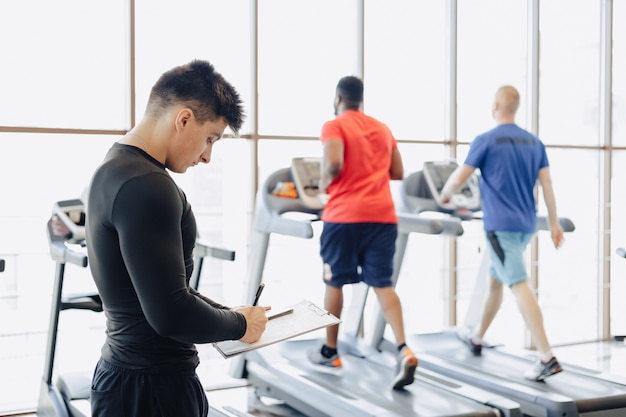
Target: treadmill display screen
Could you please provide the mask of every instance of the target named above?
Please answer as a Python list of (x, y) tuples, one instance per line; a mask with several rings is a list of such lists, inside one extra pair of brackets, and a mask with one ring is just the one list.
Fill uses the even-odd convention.
[(321, 175), (321, 158), (307, 157), (297, 157), (292, 159), (291, 171), (298, 195), (304, 204), (309, 208), (318, 210), (324, 208), (325, 202), (322, 197), (326, 195), (321, 193), (319, 187), (319, 183)]
[[(424, 165), (424, 169), (428, 171), (428, 174), (438, 194), (440, 194), (448, 179), (458, 166), (456, 163), (451, 163), (439, 164), (431, 162), (426, 162)], [(464, 183), (460, 191), (460, 193), (468, 197), (472, 196), (472, 192), (467, 183)]]

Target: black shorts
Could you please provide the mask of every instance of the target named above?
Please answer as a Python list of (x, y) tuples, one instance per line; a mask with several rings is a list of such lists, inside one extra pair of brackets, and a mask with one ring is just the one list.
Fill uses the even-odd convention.
[(396, 224), (368, 223), (351, 223), (345, 224), (325, 222), (320, 239), (320, 254), (324, 263), (324, 283), (336, 287), (341, 287), (346, 284), (363, 282), (372, 287), (383, 288), (392, 286), (393, 260), (398, 232)]
[(109, 417), (113, 416), (128, 417), (204, 417), (208, 416), (208, 401), (203, 387), (194, 369), (193, 370), (172, 374), (154, 374), (118, 367), (100, 359), (94, 373), (91, 389), (91, 407), (92, 417)]

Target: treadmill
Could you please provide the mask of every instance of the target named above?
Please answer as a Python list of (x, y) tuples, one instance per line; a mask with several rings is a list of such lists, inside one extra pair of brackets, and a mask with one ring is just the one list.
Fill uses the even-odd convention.
[(58, 376), (56, 383), (53, 382), (53, 372), (57, 342), (60, 312), (66, 310), (76, 309), (97, 312), (103, 312), (102, 302), (98, 294), (83, 294), (67, 297), (63, 296), (63, 286), (66, 264), (73, 264), (79, 267), (86, 268), (88, 263), (84, 242), (85, 238), (84, 226), (85, 222), (85, 211), (83, 202), (79, 199), (57, 201), (53, 207), (52, 214), (47, 223), (47, 233), (52, 259), (56, 262), (55, 277), (52, 297), (50, 319), (45, 356), (44, 373), (41, 381), (39, 398), (36, 413), (38, 417), (80, 417), (90, 415), (89, 397), (91, 381), (91, 374), (87, 372), (73, 372)]
[[(344, 321), (341, 326), (339, 349), (342, 356), (343, 368), (338, 370), (326, 368), (309, 363), (307, 350), (319, 347), (322, 340), (315, 338), (303, 338), (293, 339), (252, 351), (233, 359), (232, 377), (246, 377), (253, 390), (248, 409), (269, 411), (281, 415), (264, 404), (264, 399), (270, 399), (310, 417), (367, 416), (385, 417), (502, 416), (522, 416), (519, 403), (423, 368), (417, 368), (414, 383), (401, 390), (393, 390), (390, 382), (395, 371), (395, 355), (371, 349), (359, 342), (358, 333), (367, 290), (360, 296), (353, 294), (353, 302), (361, 305), (351, 308), (359, 317), (351, 323)], [(257, 197), (250, 257), (247, 302), (251, 303), (262, 277), (270, 236), (274, 233), (302, 238), (313, 238), (312, 222), (319, 221), (326, 198), (317, 196), (321, 160), (317, 158), (294, 158), (291, 167), (278, 170), (270, 175), (259, 190)], [(418, 233), (439, 234), (444, 229), (439, 221), (408, 213), (399, 215), (399, 227)], [(294, 183), (299, 195), (295, 199), (275, 196), (272, 191), (286, 183)], [(311, 217), (305, 221), (284, 215), (290, 212), (308, 213)], [(342, 318), (352, 314), (344, 310)]]
[[(534, 358), (505, 348), (485, 345), (481, 356), (474, 356), (460, 339), (458, 333), (473, 327), (479, 319), (484, 291), (481, 287), (486, 286), (488, 257), (483, 256), (483, 261), (464, 327), (458, 329), (452, 328), (439, 333), (409, 335), (408, 340), (416, 347), (421, 367), (501, 395), (519, 403), (525, 416), (568, 417), (586, 416), (591, 417), (626, 416), (626, 386), (621, 382), (596, 376), (594, 371), (563, 363), (564, 371), (542, 382), (527, 381), (523, 376), (523, 371), (532, 365)], [(412, 213), (435, 209), (442, 212), (454, 214), (457, 209), (453, 207), (441, 207), (437, 202), (437, 194), (442, 189), (433, 188), (433, 181), (427, 181), (427, 177), (448, 176), (457, 166), (455, 161), (424, 165), (424, 169), (408, 176), (402, 189), (404, 193), (401, 209)], [(373, 338), (372, 347), (387, 349), (381, 330)], [(559, 218), (566, 233), (574, 230), (574, 224), (567, 218)], [(548, 230), (547, 218), (538, 218), (538, 230)], [(434, 174), (428, 170), (438, 170)], [(469, 187), (463, 187), (464, 193)]]

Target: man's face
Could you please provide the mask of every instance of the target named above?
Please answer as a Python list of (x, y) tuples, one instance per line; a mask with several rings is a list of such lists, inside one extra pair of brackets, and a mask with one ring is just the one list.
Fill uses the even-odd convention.
[(166, 166), (172, 171), (178, 173), (183, 173), (190, 167), (203, 163), (208, 164), (211, 158), (212, 148), (215, 142), (221, 138), (227, 126), (227, 124), (223, 117), (213, 121), (209, 121), (199, 124), (193, 116), (182, 123), (172, 144), (175, 148), (171, 154), (175, 156), (166, 162)]

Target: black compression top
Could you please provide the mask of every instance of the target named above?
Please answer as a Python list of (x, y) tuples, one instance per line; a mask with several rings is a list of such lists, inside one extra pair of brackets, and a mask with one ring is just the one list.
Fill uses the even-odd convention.
[(193, 268), (193, 251), (197, 232), (195, 218), (184, 193), (176, 184), (163, 165), (137, 147), (115, 143), (92, 178), (87, 206), (86, 239), (90, 268), (103, 303), (106, 316), (106, 340), (102, 349), (102, 358), (117, 366), (154, 373), (167, 373), (196, 368), (199, 362), (198, 354), (194, 344), (240, 339), (246, 331), (245, 317), (203, 296), (187, 285)]

